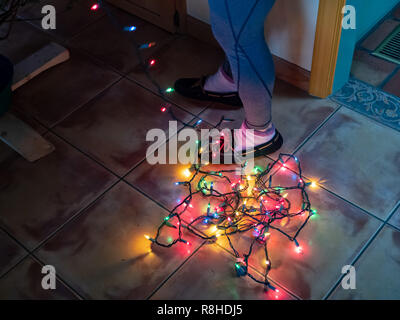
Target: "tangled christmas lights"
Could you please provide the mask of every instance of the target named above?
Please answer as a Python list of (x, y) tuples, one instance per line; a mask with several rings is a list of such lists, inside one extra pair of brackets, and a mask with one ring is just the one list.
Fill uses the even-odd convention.
[[(188, 194), (163, 220), (154, 237), (144, 235), (147, 239), (160, 246), (169, 248), (181, 242), (190, 245), (188, 241), (183, 238), (184, 230), (204, 240), (215, 241), (219, 238), (225, 237), (236, 258), (235, 268), (238, 276), (248, 276), (255, 281), (264, 285), (268, 288), (276, 291), (267, 278), (272, 266), (268, 252), (268, 243), (272, 231), (276, 231), (294, 243), (294, 249), (296, 253), (303, 253), (297, 238), (301, 231), (316, 211), (312, 209), (306, 189), (312, 183), (304, 181), (299, 161), (295, 156), (287, 154), (281, 154), (277, 160), (271, 163), (264, 169), (255, 166), (252, 174), (245, 174), (245, 168), (246, 164), (241, 167), (242, 174), (237, 175), (237, 169), (214, 171), (208, 171), (199, 165), (194, 165), (183, 174), (189, 179), (175, 184), (187, 188)], [(264, 279), (260, 280), (249, 272), (249, 260), (256, 246), (264, 247), (266, 265)], [(197, 194), (208, 201), (207, 208), (194, 217), (184, 217), (187, 210), (194, 207), (192, 203)], [(246, 252), (242, 253), (234, 244), (233, 238), (237, 235), (241, 236), (246, 233), (250, 234), (251, 241)], [(279, 170), (289, 172), (292, 177), (293, 185), (282, 186), (281, 183), (276, 184), (275, 179)], [(172, 228), (177, 229), (177, 237), (166, 242), (160, 239), (165, 228)], [(290, 234), (286, 229), (290, 221), (299, 226), (294, 234)], [(295, 205), (291, 198), (296, 198), (296, 194), (301, 198)], [(295, 165), (293, 169), (292, 161)]]

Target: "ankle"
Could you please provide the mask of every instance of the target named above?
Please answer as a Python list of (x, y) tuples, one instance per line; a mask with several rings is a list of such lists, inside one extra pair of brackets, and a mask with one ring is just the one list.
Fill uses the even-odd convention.
[(270, 134), (275, 132), (275, 127), (271, 120), (267, 125), (260, 126), (256, 126), (249, 124), (249, 123), (246, 119), (243, 123), (242, 128), (249, 130), (250, 129), (254, 130), (255, 134)]

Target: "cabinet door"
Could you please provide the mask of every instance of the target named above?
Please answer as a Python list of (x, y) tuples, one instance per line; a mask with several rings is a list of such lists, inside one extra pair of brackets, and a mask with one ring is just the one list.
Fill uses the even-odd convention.
[(106, 0), (110, 3), (126, 11), (163, 28), (171, 32), (184, 31), (186, 19), (186, 0)]

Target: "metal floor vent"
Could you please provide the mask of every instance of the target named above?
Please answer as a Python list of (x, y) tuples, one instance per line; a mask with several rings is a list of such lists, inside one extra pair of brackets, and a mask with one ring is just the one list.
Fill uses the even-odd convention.
[(386, 38), (372, 54), (379, 57), (395, 63), (400, 65), (400, 26), (399, 26)]

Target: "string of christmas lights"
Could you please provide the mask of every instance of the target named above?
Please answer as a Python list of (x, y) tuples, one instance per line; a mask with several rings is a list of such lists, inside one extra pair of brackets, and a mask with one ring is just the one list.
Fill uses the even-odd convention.
[[(174, 207), (161, 223), (154, 237), (148, 235), (144, 236), (155, 245), (170, 248), (180, 243), (191, 245), (183, 236), (185, 230), (195, 237), (208, 241), (215, 241), (219, 238), (225, 238), (236, 258), (235, 269), (238, 277), (247, 276), (256, 282), (264, 285), (268, 289), (279, 292), (268, 280), (268, 275), (272, 267), (268, 247), (272, 232), (277, 232), (285, 237), (294, 244), (294, 251), (298, 254), (302, 253), (303, 249), (297, 239), (301, 231), (312, 217), (316, 215), (316, 210), (312, 209), (306, 189), (316, 186), (315, 182), (305, 182), (299, 161), (295, 156), (288, 154), (280, 154), (277, 160), (272, 162), (264, 169), (256, 166), (251, 175), (245, 174), (247, 162), (241, 166), (241, 174), (237, 177), (237, 169), (216, 171), (206, 170), (203, 165), (195, 164), (185, 171), (186, 180), (175, 183), (177, 187), (185, 187), (188, 195)], [(196, 128), (202, 121), (201, 119), (192, 125), (177, 118), (172, 111), (171, 103), (166, 95), (174, 92), (173, 88), (162, 89), (150, 73), (150, 69), (157, 63), (156, 59), (145, 60), (142, 56), (142, 50), (156, 46), (156, 42), (138, 43), (131, 37), (129, 39), (134, 47), (140, 64), (147, 77), (157, 89), (164, 102), (160, 110), (164, 113), (168, 112), (173, 119), (188, 127)], [(261, 280), (249, 271), (249, 261), (258, 245), (264, 248), (265, 268), (264, 278)], [(95, 11), (103, 7), (115, 27), (122, 32), (133, 32), (137, 30), (136, 26), (121, 26), (107, 6), (100, 0), (90, 8)], [(275, 175), (279, 170), (291, 172), (296, 178), (296, 184), (289, 186), (275, 185), (274, 180)], [(189, 209), (194, 209), (194, 199), (198, 196), (209, 201), (205, 210), (198, 210), (197, 214), (188, 221), (185, 215)], [(252, 240), (245, 252), (241, 252), (233, 242), (236, 235), (242, 236), (247, 233)], [(174, 240), (170, 235), (167, 240), (163, 242), (163, 231), (167, 229), (173, 229), (178, 233)], [(298, 226), (294, 233), (289, 232), (285, 228), (289, 221), (294, 221)], [(292, 192), (300, 193), (300, 199), (296, 205), (289, 199)], [(214, 127), (219, 127), (223, 122), (233, 120), (222, 117)], [(296, 168), (289, 168), (288, 163), (294, 161)], [(215, 201), (219, 204), (211, 206)], [(294, 210), (296, 206), (301, 209)]]
[[(185, 170), (186, 181), (176, 182), (176, 185), (187, 188), (188, 194), (164, 219), (158, 228), (156, 235), (152, 237), (145, 235), (147, 239), (157, 245), (168, 248), (180, 243), (191, 244), (182, 237), (185, 230), (202, 240), (215, 241), (222, 236), (226, 238), (233, 253), (236, 257), (235, 269), (238, 276), (248, 276), (256, 282), (264, 285), (268, 289), (279, 291), (268, 281), (268, 275), (272, 267), (268, 252), (268, 244), (273, 230), (278, 232), (294, 243), (294, 250), (298, 255), (304, 251), (297, 238), (311, 217), (317, 213), (311, 206), (306, 189), (313, 182), (305, 182), (303, 178), (300, 163), (295, 156), (288, 154), (280, 154), (278, 160), (271, 163), (264, 169), (256, 166), (252, 174), (247, 176), (244, 172), (247, 164), (242, 165), (242, 174), (238, 177), (236, 169), (229, 170), (211, 171), (206, 170), (200, 165), (194, 165), (189, 169)], [(266, 266), (263, 280), (260, 280), (249, 271), (249, 261), (256, 245), (264, 248)], [(193, 199), (198, 194), (207, 199), (209, 203), (205, 211), (187, 222), (183, 217), (189, 208), (194, 208)], [(279, 170), (287, 171), (296, 176), (296, 183), (291, 186), (274, 185), (274, 174)], [(243, 236), (247, 232), (252, 239), (246, 252), (242, 253), (234, 245), (232, 239), (235, 235)], [(165, 242), (160, 239), (164, 228), (173, 228), (178, 230), (178, 238)], [(300, 211), (291, 212), (293, 205), (290, 200), (288, 194), (293, 191), (300, 192)], [(294, 234), (290, 234), (285, 228), (289, 221), (295, 219), (299, 226)], [(296, 164), (296, 169), (288, 169), (288, 163), (293, 160)], [(216, 187), (222, 183), (222, 188), (227, 187), (225, 192)], [(212, 202), (216, 202), (219, 204), (212, 207)]]

